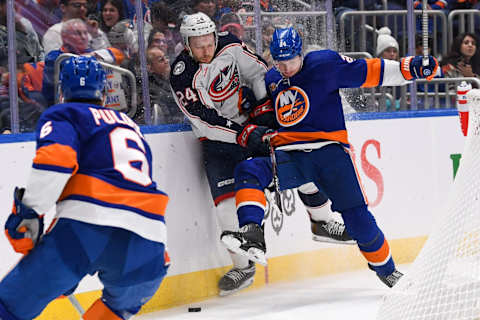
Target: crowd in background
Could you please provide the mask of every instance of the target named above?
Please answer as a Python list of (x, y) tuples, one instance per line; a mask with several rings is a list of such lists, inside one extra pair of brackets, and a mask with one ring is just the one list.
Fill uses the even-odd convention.
[[(137, 107), (132, 109), (131, 84), (125, 75), (114, 71), (108, 72), (108, 91), (107, 106), (124, 111), (140, 124), (145, 123), (139, 51), (138, 26), (134, 0), (16, 0), (15, 5), (16, 53), (20, 127), (20, 132), (32, 131), (39, 116), (47, 107), (58, 101), (55, 88), (56, 82), (54, 71), (55, 62), (61, 54), (93, 55), (102, 61), (131, 71), (136, 77)], [(186, 120), (177, 106), (169, 85), (170, 64), (183, 49), (179, 26), (184, 15), (200, 11), (208, 15), (216, 22), (219, 32), (227, 31), (235, 35), (254, 51), (258, 47), (256, 42), (253, 16), (241, 14), (254, 12), (254, 1), (226, 0), (142, 0), (144, 38), (150, 100), (156, 124), (169, 123), (180, 123)], [(477, 77), (480, 73), (480, 55), (477, 49), (478, 38), (474, 33), (461, 33), (457, 31), (447, 54), (443, 56), (436, 55), (440, 60), (443, 77)], [(284, 15), (264, 17), (262, 23), (262, 49), (259, 53), (271, 67), (273, 62), (268, 49), (274, 28), (292, 25), (298, 29), (307, 43), (306, 50), (315, 50), (326, 46), (318, 21)], [(10, 116), (8, 90), (8, 45), (6, 0), (0, 0), (0, 133), (8, 133), (10, 129)], [(366, 49), (374, 57), (396, 60), (407, 53), (390, 31), (396, 28), (395, 24), (388, 23), (374, 32), (374, 39)], [(261, 0), (261, 11), (274, 12), (326, 10), (322, 5), (325, 1), (289, 1)], [(446, 14), (455, 9), (479, 9), (480, 3), (474, 0), (428, 0), (428, 9), (440, 10)], [(406, 9), (406, 1), (396, 1), (364, 0), (363, 5), (365, 10)], [(333, 9), (338, 23), (342, 13), (359, 10), (359, 1), (333, 1)], [(417, 33), (416, 42), (417, 54), (422, 54), (421, 24), (417, 23)], [(399, 109), (399, 101), (394, 99), (386, 103), (386, 110)], [(399, 97), (398, 88), (386, 89), (395, 97)], [(415, 1), (414, 7), (421, 10), (421, 1)], [(303, 7), (306, 3), (310, 6), (307, 10)], [(348, 42), (343, 51), (348, 52)]]

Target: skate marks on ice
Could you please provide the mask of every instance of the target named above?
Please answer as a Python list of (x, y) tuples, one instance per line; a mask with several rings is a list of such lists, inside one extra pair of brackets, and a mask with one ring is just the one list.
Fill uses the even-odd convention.
[[(270, 284), (265, 287), (247, 292), (243, 291), (225, 298), (215, 298), (204, 301), (144, 315), (134, 318), (140, 320), (178, 319), (213, 320), (219, 319), (238, 320), (289, 320), (294, 319), (311, 320), (337, 320), (352, 319), (375, 320), (383, 296), (389, 290), (384, 284), (380, 282), (374, 273), (368, 270), (359, 271), (304, 280), (294, 282)], [(193, 313), (188, 312), (188, 307), (201, 307), (201, 311)], [(403, 265), (398, 269), (405, 270)]]

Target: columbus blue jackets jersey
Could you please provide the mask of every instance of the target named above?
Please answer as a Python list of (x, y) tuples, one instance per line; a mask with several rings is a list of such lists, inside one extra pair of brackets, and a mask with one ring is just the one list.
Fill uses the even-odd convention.
[(68, 218), (94, 224), (118, 227), (132, 231), (149, 240), (166, 243), (166, 231), (164, 217), (168, 196), (156, 188), (156, 184), (152, 180), (152, 156), (151, 151), (138, 126), (124, 113), (94, 105), (79, 103), (67, 103), (53, 106), (46, 110), (39, 119), (36, 134), (37, 142), (32, 171), (26, 189), (24, 202), (40, 213), (45, 213), (57, 202), (56, 218)]
[(283, 150), (294, 149), (307, 149), (318, 148), (328, 143), (337, 142), (348, 146), (348, 140), (339, 88), (347, 88), (401, 85), (407, 83), (401, 73), (399, 63), (395, 61), (379, 59), (365, 59), (355, 60), (330, 50), (312, 51), (304, 57), (303, 65), (300, 71), (290, 78), (285, 78), (275, 69), (270, 69), (265, 77), (265, 84), (274, 104), (277, 120), (280, 126), (279, 134), (273, 138), (273, 144)]
[(236, 133), (242, 130), (242, 126), (248, 119), (248, 114), (241, 111), (240, 104), (242, 99), (239, 88), (245, 85), (252, 89), (257, 100), (265, 98), (266, 94), (264, 82), (264, 76), (267, 70), (266, 63), (258, 56), (254, 54), (236, 37), (227, 33), (220, 33), (218, 40), (218, 44), (213, 60), (208, 64), (200, 64), (193, 59), (185, 49), (172, 64), (170, 82), (177, 104), (187, 117), (191, 123), (193, 131), (197, 137), (232, 143), (236, 143)]

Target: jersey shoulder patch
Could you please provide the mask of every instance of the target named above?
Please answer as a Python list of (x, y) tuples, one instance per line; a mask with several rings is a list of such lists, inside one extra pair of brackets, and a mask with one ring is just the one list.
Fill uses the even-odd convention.
[(183, 61), (178, 61), (174, 66), (172, 71), (173, 75), (178, 75), (182, 74), (185, 70), (185, 62)]

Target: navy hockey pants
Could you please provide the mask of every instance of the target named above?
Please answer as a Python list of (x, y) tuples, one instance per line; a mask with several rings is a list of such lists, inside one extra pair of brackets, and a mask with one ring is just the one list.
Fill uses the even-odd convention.
[(140, 309), (156, 292), (168, 269), (168, 265), (165, 261), (164, 244), (145, 239), (132, 232), (119, 228), (95, 225), (69, 219), (61, 218), (49, 233), (45, 235), (35, 248), (18, 263), (0, 283), (0, 303), (12, 314), (20, 320), (32, 319), (39, 315), (49, 302), (73, 289), (84, 276), (98, 272), (98, 277), (103, 284), (102, 301), (121, 318), (138, 313)]

